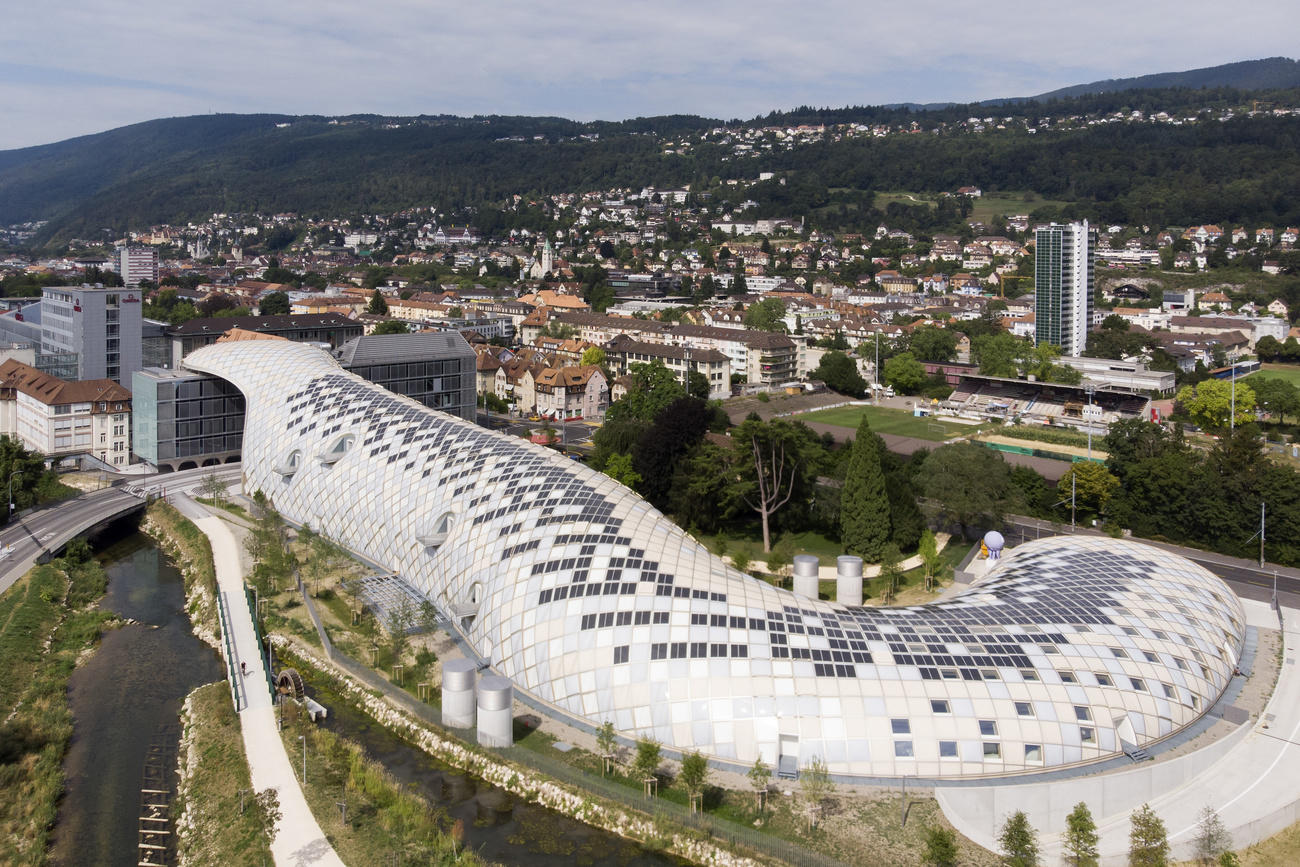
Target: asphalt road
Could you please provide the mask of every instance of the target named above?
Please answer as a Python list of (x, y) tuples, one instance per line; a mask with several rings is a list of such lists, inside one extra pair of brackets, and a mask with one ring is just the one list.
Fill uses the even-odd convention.
[(240, 467), (236, 464), (175, 473), (128, 478), (124, 484), (87, 493), (30, 513), (17, 519), (0, 531), (0, 594), (5, 591), (34, 565), (42, 555), (56, 551), (74, 537), (113, 516), (125, 513), (141, 505), (146, 494), (160, 494), (166, 491), (187, 489), (198, 485), (202, 479), (215, 472), (221, 478), (234, 479), (239, 477)]
[[(1262, 569), (1257, 562), (1171, 544), (1142, 539), (1135, 540), (1164, 549), (1193, 561), (1222, 578), (1243, 598), (1268, 602), (1272, 600), (1275, 576), (1279, 603), (1286, 607), (1300, 608), (1300, 569), (1265, 564)], [(1042, 536), (1069, 533), (1069, 527), (1023, 516), (1005, 516), (1005, 533), (1009, 546)], [(1102, 535), (1098, 530), (1080, 527), (1077, 532), (1090, 535)]]

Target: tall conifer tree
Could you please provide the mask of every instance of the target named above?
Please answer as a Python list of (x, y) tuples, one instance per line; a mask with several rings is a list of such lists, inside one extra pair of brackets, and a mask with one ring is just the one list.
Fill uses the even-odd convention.
[(865, 416), (859, 426), (850, 457), (841, 502), (841, 536), (845, 550), (859, 555), (869, 562), (879, 562), (885, 546), (891, 538), (891, 523), (889, 503), (878, 442)]

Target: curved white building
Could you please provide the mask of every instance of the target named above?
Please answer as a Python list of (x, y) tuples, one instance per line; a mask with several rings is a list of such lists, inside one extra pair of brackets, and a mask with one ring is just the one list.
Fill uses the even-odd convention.
[(464, 636), (496, 670), (542, 701), (597, 725), (607, 719), (628, 736), (650, 735), (666, 745), (745, 763), (823, 757), (835, 774), (934, 778), (1007, 774), (1096, 761), (1168, 736), (1200, 718), (1223, 692), (1239, 659), (1246, 629), (1240, 603), (1219, 579), (1192, 563), (1150, 546), (1105, 538), (1061, 537), (1032, 542), (1010, 551), (983, 581), (943, 603), (896, 609), (845, 606), (797, 597), (731, 569), (626, 487), (556, 453), (439, 413), (343, 371), (326, 353), (297, 343), (266, 340), (213, 345), (190, 354), (184, 364), (233, 382), (248, 400), (242, 459), (248, 490), (262, 489), (281, 512), (401, 575), (447, 612), (469, 618)]

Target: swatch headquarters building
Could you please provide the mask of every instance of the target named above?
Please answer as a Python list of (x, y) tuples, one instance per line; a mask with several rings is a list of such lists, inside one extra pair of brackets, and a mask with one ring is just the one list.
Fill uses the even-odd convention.
[(748, 767), (757, 758), (787, 771), (821, 757), (832, 774), (854, 777), (979, 778), (1086, 765), (1150, 746), (1194, 723), (1214, 705), (1236, 669), (1246, 636), (1242, 605), (1218, 577), (1184, 559), (1135, 542), (1095, 537), (1054, 537), (1019, 545), (977, 582), (940, 602), (901, 608), (863, 607), (796, 595), (732, 569), (628, 488), (554, 451), (439, 413), (345, 371), (324, 351), (302, 344), (272, 339), (214, 344), (189, 354), (183, 365), (227, 380), (247, 399), (242, 458), (246, 490), (263, 490), (278, 511), (401, 577), (454, 620), (471, 649), (517, 688), (561, 715), (596, 727), (608, 720), (626, 738), (653, 737), (671, 751), (693, 751)]

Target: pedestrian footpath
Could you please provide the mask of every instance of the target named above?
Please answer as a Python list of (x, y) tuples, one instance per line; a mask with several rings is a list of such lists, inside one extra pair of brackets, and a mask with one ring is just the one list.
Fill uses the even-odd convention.
[[(227, 602), (227, 622), (235, 658), (229, 668), (243, 681), (238, 692), (242, 697), (239, 719), (253, 787), (258, 792), (270, 787), (277, 791), (281, 816), (271, 848), (277, 867), (307, 867), (312, 864), (327, 867), (344, 867), (342, 862), (311, 812), (282, 742), (267, 681), (266, 664), (260, 652), (251, 613), (245, 601), (238, 545), (233, 535), (223, 521), (183, 494), (174, 494), (171, 503), (207, 536), (212, 547), (219, 593)], [(247, 674), (239, 674), (245, 666)]]

